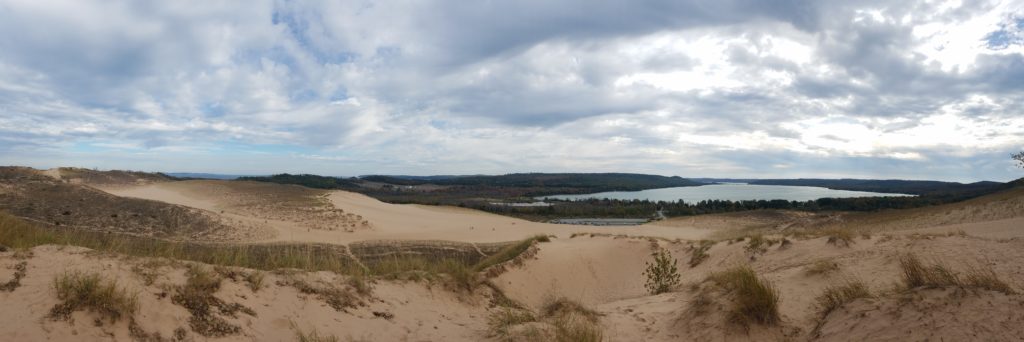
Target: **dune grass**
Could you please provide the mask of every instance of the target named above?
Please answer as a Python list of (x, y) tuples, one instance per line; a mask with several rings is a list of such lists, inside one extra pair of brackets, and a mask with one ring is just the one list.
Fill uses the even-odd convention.
[(771, 282), (758, 276), (755, 271), (748, 266), (739, 266), (726, 271), (713, 274), (708, 278), (728, 293), (733, 300), (733, 305), (728, 314), (731, 321), (744, 325), (752, 322), (767, 325), (773, 325), (779, 323), (780, 317), (778, 310), (779, 296), (778, 291)]
[(175, 293), (172, 297), (172, 302), (185, 308), (191, 315), (189, 323), (192, 330), (206, 337), (221, 337), (236, 334), (241, 331), (241, 327), (225, 320), (219, 315), (226, 315), (230, 317), (237, 317), (238, 312), (246, 313), (251, 316), (255, 316), (255, 311), (238, 303), (228, 303), (214, 296), (221, 286), (222, 279), (217, 272), (208, 270), (204, 266), (192, 265), (186, 273), (187, 277), (186, 284), (175, 289)]
[(537, 322), (537, 317), (531, 311), (527, 310), (512, 308), (505, 308), (491, 314), (488, 318), (488, 332), (491, 337), (496, 337), (503, 340), (511, 340), (510, 329), (514, 326), (531, 322)]
[[(401, 250), (393, 255), (369, 262), (360, 263), (353, 259), (347, 246), (314, 243), (236, 244), (194, 243), (92, 231), (40, 227), (0, 211), (0, 243), (15, 249), (25, 249), (41, 245), (68, 245), (84, 247), (99, 251), (142, 257), (157, 257), (180, 260), (185, 260), (220, 266), (233, 266), (261, 270), (296, 269), (311, 271), (326, 271), (355, 276), (373, 276), (398, 277), (411, 274), (413, 279), (435, 277), (440, 274), (448, 274), (458, 288), (471, 289), (478, 285), (477, 272), (515, 258), (536, 242), (548, 241), (549, 237), (541, 235), (503, 246), (495, 246), (496, 251), (479, 260), (462, 258), (440, 252), (421, 251), (405, 252)], [(259, 288), (260, 278), (246, 279), (254, 290)]]
[(564, 297), (553, 297), (546, 299), (540, 310), (540, 317), (544, 318), (555, 327), (555, 340), (562, 342), (580, 342), (601, 341), (603, 337), (603, 332), (599, 323), (600, 314), (577, 302)]
[(944, 263), (937, 260), (926, 266), (917, 256), (911, 253), (900, 255), (899, 260), (903, 285), (906, 289), (923, 288), (941, 288), (950, 287), (980, 289), (1001, 292), (1007, 294), (1015, 294), (1016, 292), (1011, 286), (1000, 278), (997, 272), (988, 266), (972, 266), (968, 272), (962, 276)]
[(129, 317), (137, 311), (139, 306), (137, 294), (130, 293), (125, 289), (117, 286), (116, 281), (107, 279), (97, 273), (70, 272), (56, 277), (53, 285), (58, 298), (62, 302), (52, 307), (49, 317), (55, 319), (68, 319), (74, 311), (85, 310), (96, 313), (113, 323), (124, 317)]
[(698, 245), (693, 247), (691, 251), (691, 256), (689, 264), (691, 268), (698, 266), (701, 263), (709, 257), (708, 251), (711, 247), (715, 245), (716, 241), (706, 240), (701, 240)]
[(819, 316), (823, 319), (830, 313), (847, 303), (860, 298), (869, 298), (873, 296), (864, 282), (858, 279), (847, 279), (840, 283), (827, 287), (821, 295), (816, 300)]
[(827, 243), (839, 247), (850, 247), (851, 244), (855, 243), (855, 235), (853, 231), (849, 229), (840, 228), (830, 229), (823, 234), (827, 237)]

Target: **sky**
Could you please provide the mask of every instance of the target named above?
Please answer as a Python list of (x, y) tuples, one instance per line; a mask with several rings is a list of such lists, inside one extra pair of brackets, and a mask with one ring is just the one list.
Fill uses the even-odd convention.
[(71, 166), (105, 169), (238, 174), (307, 173), (341, 176), (372, 174), (500, 174), (518, 172), (630, 172), (693, 177), (836, 177), (1007, 181), (1024, 176), (1009, 156), (1024, 149), (1024, 1), (611, 0), (345, 1), (238, 1), (0, 0), (0, 164), (39, 167)]

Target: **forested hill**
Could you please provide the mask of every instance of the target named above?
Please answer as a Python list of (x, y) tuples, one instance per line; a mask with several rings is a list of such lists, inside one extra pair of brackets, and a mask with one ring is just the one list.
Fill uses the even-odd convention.
[(249, 176), (236, 178), (239, 181), (251, 181), (268, 182), (282, 184), (289, 184), (305, 186), (310, 188), (327, 189), (357, 189), (359, 180), (354, 178), (346, 178), (323, 176), (307, 174), (291, 175), (293, 174), (278, 174), (271, 176)]
[(518, 173), (514, 174), (487, 176), (478, 175), (470, 176), (447, 177), (440, 179), (415, 179), (393, 176), (363, 176), (362, 180), (400, 185), (411, 185), (428, 184), (462, 186), (489, 186), (493, 187), (566, 188), (585, 189), (597, 192), (604, 191), (632, 191), (658, 188), (705, 185), (676, 176), (670, 177), (656, 175), (621, 173)]
[(852, 179), (761, 179), (748, 182), (752, 184), (767, 185), (811, 186), (822, 187), (839, 190), (864, 191), (886, 193), (897, 193), (919, 195), (939, 195), (971, 193), (987, 193), (1009, 187), (1006, 183), (992, 182), (986, 181), (966, 184), (953, 182), (909, 180), (874, 180)]

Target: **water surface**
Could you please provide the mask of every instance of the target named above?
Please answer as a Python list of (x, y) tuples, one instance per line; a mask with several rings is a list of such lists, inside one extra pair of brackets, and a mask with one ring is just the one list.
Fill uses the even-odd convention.
[(836, 190), (819, 187), (771, 185), (755, 185), (740, 183), (724, 183), (700, 186), (664, 188), (639, 191), (617, 191), (578, 195), (556, 195), (541, 197), (545, 199), (575, 200), (592, 198), (605, 199), (667, 201), (673, 202), (679, 200), (691, 203), (703, 200), (769, 200), (778, 199), (794, 201), (805, 201), (828, 197), (833, 198), (894, 196), (914, 196), (912, 195), (883, 193), (856, 191)]

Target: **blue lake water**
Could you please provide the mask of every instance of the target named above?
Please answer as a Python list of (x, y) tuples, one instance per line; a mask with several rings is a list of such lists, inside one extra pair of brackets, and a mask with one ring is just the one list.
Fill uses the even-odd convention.
[(835, 198), (893, 196), (914, 196), (912, 195), (854, 191), (836, 190), (819, 187), (768, 185), (756, 185), (737, 183), (724, 183), (690, 187), (681, 187), (654, 189), (639, 191), (617, 191), (578, 195), (556, 195), (541, 197), (541, 199), (548, 199), (575, 200), (592, 198), (629, 200), (672, 201), (683, 200), (690, 203), (706, 200), (767, 200), (780, 199), (794, 201), (805, 201), (828, 197)]

